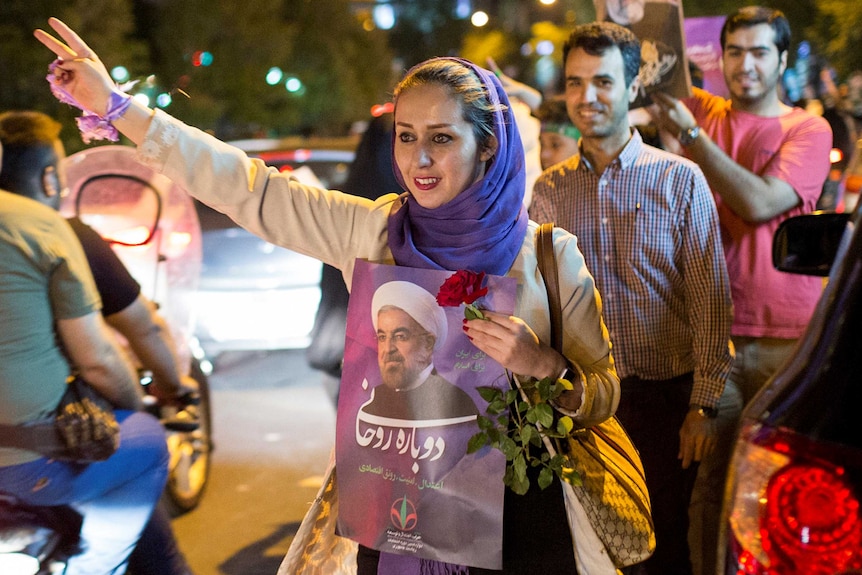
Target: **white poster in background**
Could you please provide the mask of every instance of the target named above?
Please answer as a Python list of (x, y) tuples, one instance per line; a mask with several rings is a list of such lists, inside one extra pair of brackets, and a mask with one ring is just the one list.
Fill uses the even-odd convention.
[(641, 42), (641, 90), (636, 100), (630, 105), (632, 109), (643, 107), (651, 103), (649, 96), (651, 92), (662, 91), (678, 98), (685, 98), (691, 95), (691, 81), (685, 49), (682, 4), (677, 0), (594, 0), (597, 21), (612, 21), (629, 28)]

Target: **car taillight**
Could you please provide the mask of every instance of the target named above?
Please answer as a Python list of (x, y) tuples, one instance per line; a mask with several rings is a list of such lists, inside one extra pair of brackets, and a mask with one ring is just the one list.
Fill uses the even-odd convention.
[(743, 430), (733, 466), (736, 475), (732, 480), (734, 492), (729, 516), (735, 572), (739, 575), (833, 575), (854, 572), (862, 568), (862, 515), (860, 511), (859, 493), (848, 479), (846, 470), (842, 465), (824, 458), (824, 447), (791, 431), (765, 429), (750, 423)]

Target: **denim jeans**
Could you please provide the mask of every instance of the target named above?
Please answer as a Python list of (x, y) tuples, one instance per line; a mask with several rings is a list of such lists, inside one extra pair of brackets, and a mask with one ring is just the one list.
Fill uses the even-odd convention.
[(12, 494), (26, 504), (39, 506), (70, 505), (79, 511), (84, 518), (81, 530), (82, 552), (69, 560), (64, 575), (120, 575), (125, 573), (128, 559), (163, 492), (167, 477), (168, 455), (164, 430), (158, 420), (148, 414), (139, 412), (117, 411), (116, 415), (120, 426), (120, 446), (108, 460), (87, 464), (79, 464), (42, 458), (28, 463), (0, 468), (0, 490)]
[(164, 504), (160, 502), (156, 507), (135, 548), (128, 561), (128, 571), (134, 575), (192, 575), (192, 571), (178, 545), (172, 528), (170, 516)]

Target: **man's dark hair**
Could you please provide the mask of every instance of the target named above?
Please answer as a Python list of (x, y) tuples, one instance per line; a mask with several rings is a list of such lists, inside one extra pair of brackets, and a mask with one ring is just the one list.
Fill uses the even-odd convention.
[(567, 111), (565, 100), (560, 98), (545, 98), (535, 114), (535, 115), (543, 124), (547, 123), (561, 125), (573, 125)]
[(790, 48), (791, 32), (788, 20), (780, 10), (761, 6), (745, 6), (728, 16), (721, 30), (720, 39), (722, 50), (726, 47), (726, 35), (732, 33), (741, 28), (748, 28), (762, 24), (769, 24), (774, 32), (774, 42), (777, 48), (779, 56)]
[(600, 56), (610, 49), (616, 46), (620, 51), (624, 62), (624, 79), (628, 87), (638, 75), (641, 62), (641, 48), (639, 40), (629, 29), (612, 22), (593, 22), (575, 27), (563, 48), (563, 63), (567, 61), (568, 54), (572, 49), (579, 48), (591, 55)]
[(41, 193), (41, 188), (37, 191), (32, 184), (34, 180), (34, 174), (40, 174), (46, 164), (57, 161), (54, 145), (59, 139), (61, 125), (50, 117), (40, 112), (32, 111), (11, 111), (0, 114), (0, 138), (4, 151), (0, 168), (0, 188), (38, 200)]

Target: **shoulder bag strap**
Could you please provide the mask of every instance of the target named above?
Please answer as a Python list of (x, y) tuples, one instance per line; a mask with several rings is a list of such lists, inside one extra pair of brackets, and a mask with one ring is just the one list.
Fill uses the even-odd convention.
[[(562, 319), (561, 302), (559, 286), (558, 269), (553, 244), (554, 223), (543, 223), (538, 229), (536, 243), (538, 266), (546, 287), (549, 303), (551, 330), (551, 343), (553, 348), (562, 354)], [(602, 431), (597, 425), (589, 429), (596, 433), (615, 451), (621, 454), (634, 467), (638, 467), (625, 450)]]
[(536, 243), (538, 266), (544, 281), (549, 302), (549, 306), (551, 330), (551, 346), (557, 351), (562, 353), (562, 321), (561, 302), (559, 286), (558, 271), (553, 242), (554, 223), (543, 223), (538, 229)]

